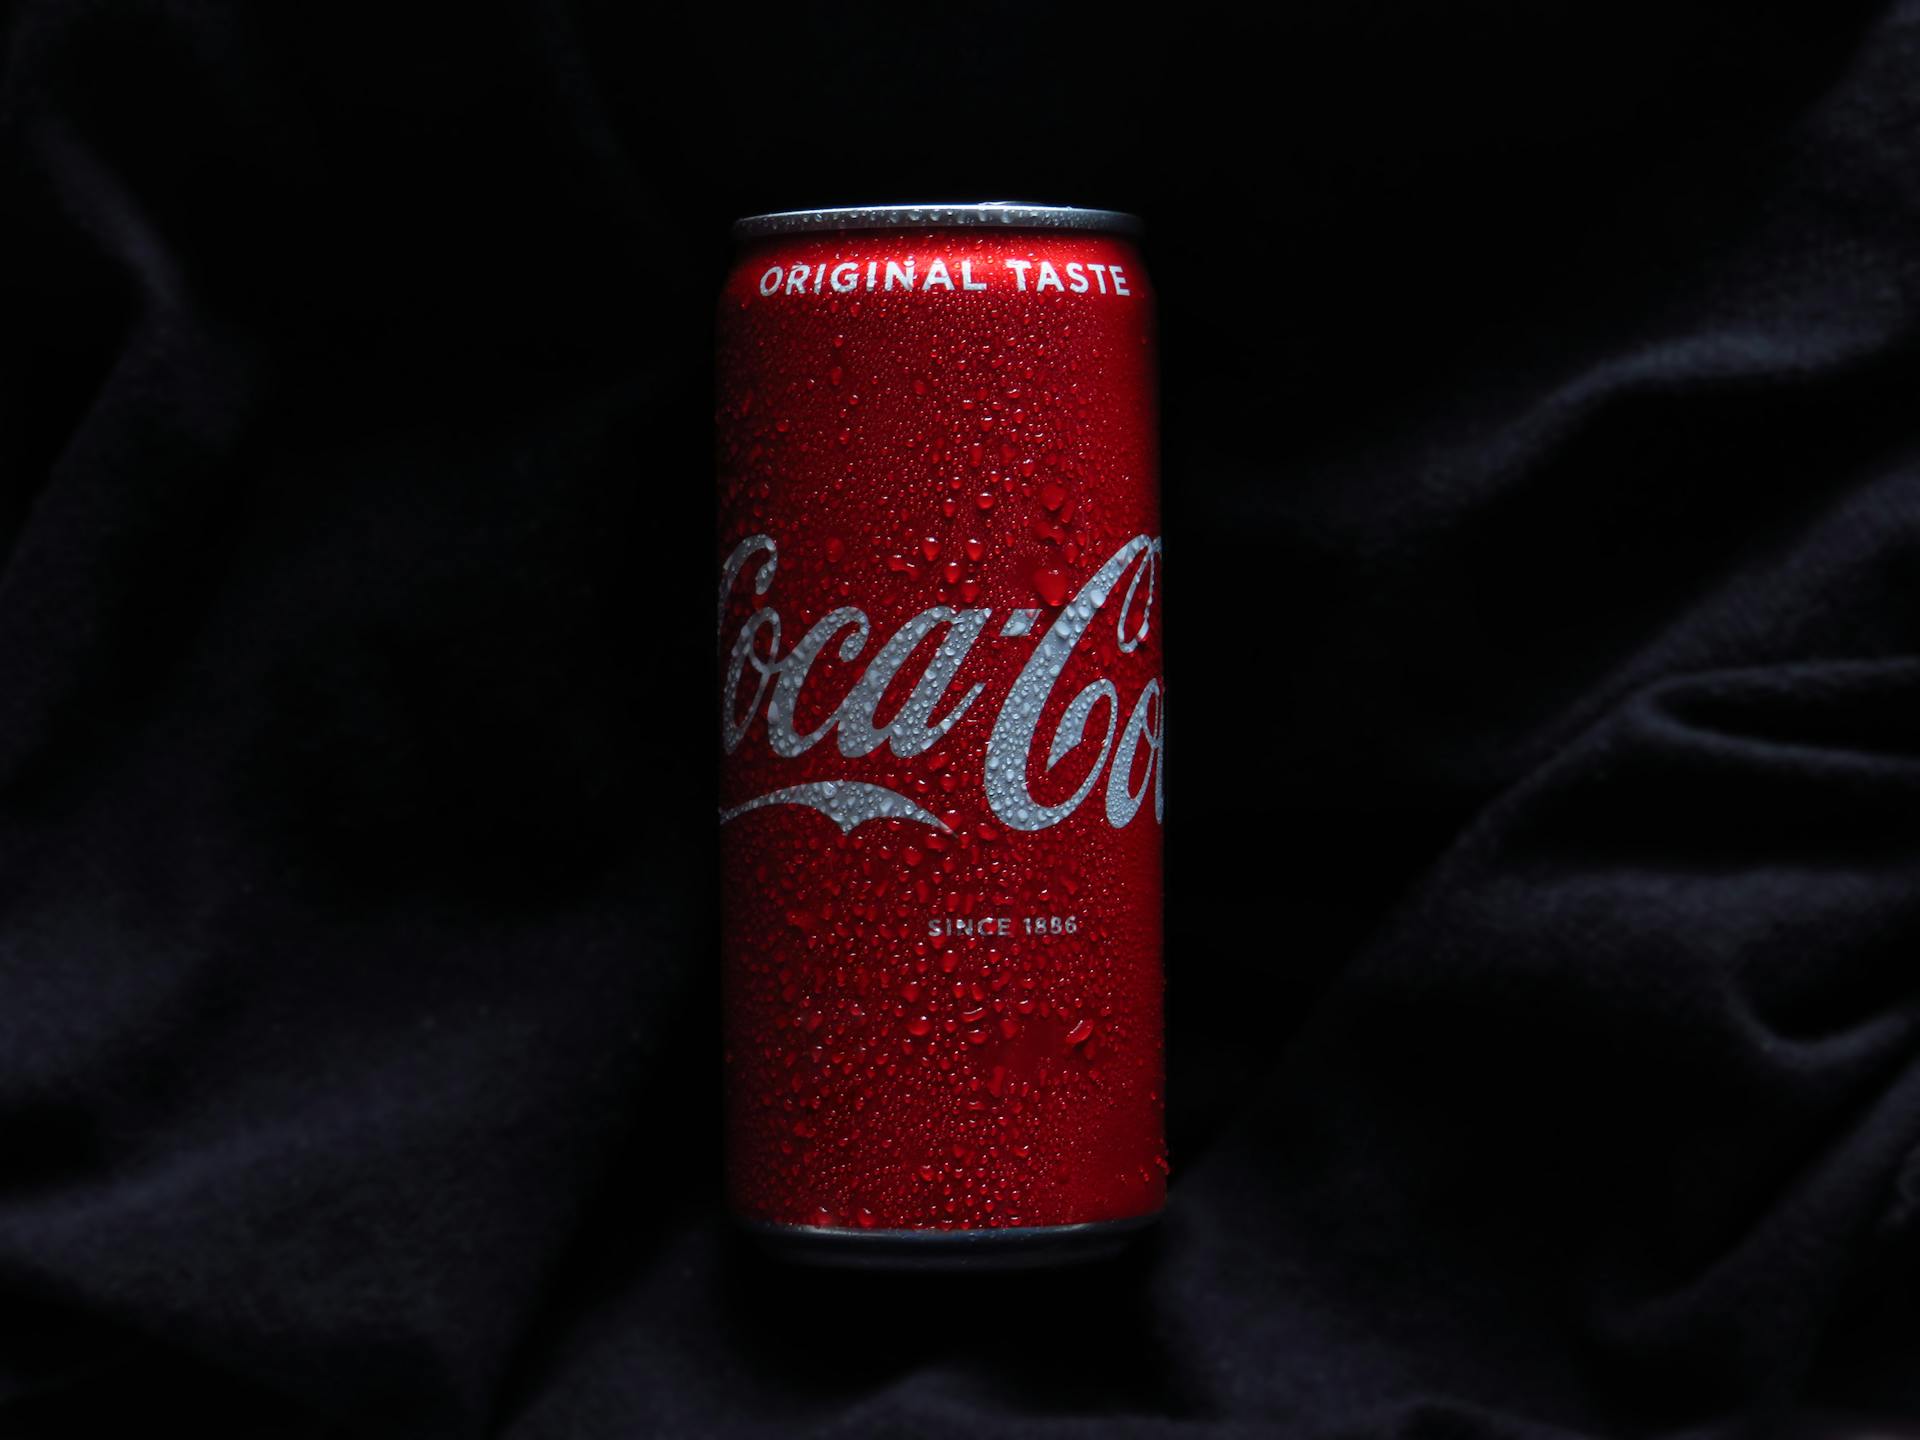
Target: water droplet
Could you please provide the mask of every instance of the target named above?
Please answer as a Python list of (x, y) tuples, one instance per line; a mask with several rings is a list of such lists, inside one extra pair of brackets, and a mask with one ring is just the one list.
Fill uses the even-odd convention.
[(1035, 589), (1049, 607), (1061, 606), (1067, 598), (1069, 582), (1065, 573), (1056, 567), (1046, 567), (1036, 571), (1032, 578)]

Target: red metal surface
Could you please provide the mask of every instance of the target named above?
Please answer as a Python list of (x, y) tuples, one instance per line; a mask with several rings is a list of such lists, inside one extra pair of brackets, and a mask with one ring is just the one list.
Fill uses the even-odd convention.
[(1160, 757), (1163, 710), (1153, 300), (1137, 250), (1121, 238), (1091, 233), (955, 228), (795, 236), (752, 243), (725, 285), (719, 311), (719, 625), (723, 927), (730, 1200), (746, 1217), (794, 1224), (891, 1228), (1065, 1224), (1142, 1215), (1164, 1201)]

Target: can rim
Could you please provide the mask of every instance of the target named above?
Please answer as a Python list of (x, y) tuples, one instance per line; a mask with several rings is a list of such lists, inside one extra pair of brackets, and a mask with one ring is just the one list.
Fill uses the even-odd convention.
[(1003, 227), (1013, 229), (1075, 230), (1140, 236), (1145, 228), (1139, 218), (1129, 213), (1109, 210), (1032, 204), (1018, 201), (874, 205), (773, 212), (736, 219), (731, 230), (735, 239), (815, 232), (920, 228)]

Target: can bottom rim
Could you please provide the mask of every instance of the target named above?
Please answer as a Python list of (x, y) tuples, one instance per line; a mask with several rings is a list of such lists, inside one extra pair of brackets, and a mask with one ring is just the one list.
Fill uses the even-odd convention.
[(882, 1270), (1008, 1270), (1094, 1262), (1118, 1255), (1138, 1234), (1159, 1220), (1161, 1211), (1114, 1220), (1052, 1226), (1015, 1226), (985, 1229), (849, 1229), (772, 1223), (736, 1217), (736, 1223), (764, 1250), (784, 1260), (809, 1265)]

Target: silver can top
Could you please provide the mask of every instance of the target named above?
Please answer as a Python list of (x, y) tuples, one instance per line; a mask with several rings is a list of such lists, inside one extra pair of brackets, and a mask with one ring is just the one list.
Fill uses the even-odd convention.
[(1144, 228), (1137, 216), (1117, 211), (999, 201), (977, 203), (861, 206), (768, 213), (736, 220), (731, 230), (736, 240), (811, 232), (993, 226), (1007, 228), (1088, 231), (1138, 236)]

